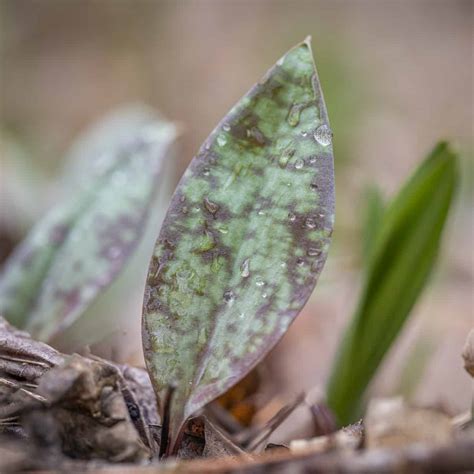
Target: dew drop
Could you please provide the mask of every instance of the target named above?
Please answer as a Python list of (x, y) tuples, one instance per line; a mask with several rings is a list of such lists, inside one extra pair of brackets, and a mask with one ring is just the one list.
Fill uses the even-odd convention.
[(227, 140), (225, 136), (221, 135), (220, 134), (217, 138), (217, 144), (221, 147), (225, 146), (227, 144)]
[(298, 169), (302, 169), (304, 165), (304, 161), (301, 159), (297, 159), (295, 163), (295, 168)]
[(296, 219), (296, 215), (294, 213), (290, 212), (288, 215), (289, 220), (292, 222), (294, 222)]
[(229, 290), (225, 291), (223, 296), (224, 300), (228, 305), (232, 305), (235, 299), (235, 295), (233, 291), (232, 290)]
[(259, 287), (261, 287), (265, 285), (265, 281), (260, 277), (258, 276), (256, 279), (256, 280), (255, 284)]
[(221, 225), (217, 227), (217, 229), (220, 233), (225, 234), (229, 233), (228, 232), (228, 227), (225, 225)]
[(245, 315), (245, 313), (240, 313), (239, 315), (239, 319), (244, 319)]
[(240, 268), (242, 277), (245, 278), (249, 277), (250, 273), (250, 259), (248, 258), (246, 259), (245, 259)]
[(281, 268), (286, 268), (287, 265), (286, 262), (281, 262), (280, 265)]
[(210, 169), (208, 168), (204, 168), (203, 170), (203, 174), (204, 176), (208, 176), (210, 172)]
[(262, 132), (256, 127), (252, 127), (252, 128), (246, 130), (247, 137), (248, 137), (254, 140), (257, 144), (261, 145), (265, 145), (266, 143), (266, 139)]
[(256, 213), (259, 215), (265, 215), (266, 214), (264, 210), (260, 210)]
[(330, 128), (326, 125), (320, 125), (322, 126), (318, 127), (314, 133), (314, 137), (317, 142), (323, 146), (327, 146), (331, 144), (333, 134)]
[(222, 126), (222, 129), (227, 132), (231, 131), (230, 130), (230, 125), (226, 123)]
[(309, 249), (307, 251), (307, 255), (312, 257), (317, 256), (321, 254), (321, 250), (316, 247), (309, 247)]
[(310, 229), (314, 229), (316, 226), (316, 222), (314, 218), (310, 217), (308, 217), (305, 221), (305, 226)]
[(266, 299), (268, 296), (269, 295), (265, 292), (263, 293), (262, 294), (262, 298)]
[(284, 62), (285, 57), (284, 56), (280, 58), (276, 63), (278, 66), (282, 66)]
[(209, 200), (209, 198), (205, 197), (204, 200), (204, 205), (207, 211), (214, 215), (219, 209), (219, 205)]
[(285, 168), (287, 166), (289, 158), (287, 156), (283, 155), (279, 158), (279, 164), (280, 168)]
[(293, 155), (295, 152), (295, 150), (291, 149), (288, 149), (284, 150), (278, 161), (280, 168), (284, 169), (287, 165), (289, 161), (289, 160)]
[(293, 104), (291, 108), (290, 109), (287, 119), (288, 124), (292, 127), (293, 127), (297, 126), (300, 120), (301, 106), (300, 104)]
[(308, 132), (306, 131), (302, 131), (301, 134), (302, 137), (306, 137), (308, 134)]

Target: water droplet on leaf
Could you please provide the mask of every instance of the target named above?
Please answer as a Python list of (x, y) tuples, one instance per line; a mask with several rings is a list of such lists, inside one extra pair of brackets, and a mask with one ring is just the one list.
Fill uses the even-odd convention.
[(326, 125), (320, 125), (322, 126), (318, 127), (314, 133), (314, 137), (317, 142), (323, 146), (327, 146), (331, 144), (333, 134), (330, 128)]
[(305, 226), (310, 229), (314, 229), (316, 226), (316, 220), (314, 218), (310, 217), (308, 217), (305, 221)]
[(211, 201), (206, 197), (204, 199), (204, 205), (208, 212), (209, 212), (214, 215), (219, 209), (219, 205)]
[(220, 134), (217, 138), (217, 144), (221, 147), (225, 146), (227, 144), (227, 140), (225, 136), (221, 135)]
[(282, 168), (286, 168), (287, 165), (290, 158), (294, 155), (295, 151), (296, 150), (291, 149), (287, 149), (283, 151), (281, 156), (280, 157), (278, 162), (280, 167)]
[(321, 254), (321, 250), (315, 247), (310, 247), (307, 251), (307, 255), (310, 256), (317, 256)]
[(295, 163), (295, 168), (298, 169), (302, 169), (304, 165), (304, 161), (301, 159), (297, 159)]
[(240, 268), (241, 272), (241, 276), (244, 278), (247, 278), (250, 274), (250, 259), (248, 258), (246, 259), (245, 259)]
[(227, 132), (230, 131), (230, 125), (226, 123), (222, 126), (222, 129)]
[(261, 287), (265, 285), (265, 282), (259, 275), (256, 279), (256, 280), (255, 284), (260, 287)]
[(288, 124), (293, 127), (297, 126), (300, 120), (301, 106), (300, 104), (294, 104), (290, 109), (287, 119)]
[(229, 305), (232, 305), (235, 299), (235, 295), (233, 291), (231, 290), (227, 290), (226, 292), (225, 290), (223, 297), (224, 297), (224, 301)]

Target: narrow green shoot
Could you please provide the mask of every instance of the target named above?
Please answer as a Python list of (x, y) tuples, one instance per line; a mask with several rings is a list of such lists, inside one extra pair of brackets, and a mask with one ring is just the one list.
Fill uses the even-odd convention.
[(458, 182), (457, 165), (457, 156), (445, 142), (440, 142), (388, 206), (384, 214), (371, 249), (361, 296), (353, 318), (342, 340), (331, 374), (327, 390), (327, 399), (340, 424), (351, 423), (360, 413), (364, 394), (384, 357), (399, 333), (432, 272), (440, 245), (442, 233)]

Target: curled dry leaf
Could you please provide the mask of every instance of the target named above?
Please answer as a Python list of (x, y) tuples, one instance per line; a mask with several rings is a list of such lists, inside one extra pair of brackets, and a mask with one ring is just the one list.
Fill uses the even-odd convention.
[(132, 135), (127, 142), (96, 158), (94, 165), (85, 169), (76, 187), (71, 186), (70, 195), (52, 209), (33, 229), (8, 260), (0, 276), (0, 310), (7, 319), (19, 327), (25, 327), (37, 339), (48, 340), (72, 323), (85, 309), (101, 290), (108, 286), (118, 274), (140, 241), (143, 228), (156, 192), (164, 162), (176, 137), (176, 128), (172, 123), (156, 121)]
[(173, 445), (185, 419), (224, 392), (249, 372), (281, 338), (310, 296), (325, 261), (333, 226), (334, 210), (334, 187), (331, 131), (308, 39), (288, 52), (230, 111), (202, 146), (178, 185), (163, 225), (151, 262), (145, 291), (143, 321), (143, 343), (147, 366), (159, 398), (163, 399), (169, 386), (177, 387), (171, 409), (171, 437)]

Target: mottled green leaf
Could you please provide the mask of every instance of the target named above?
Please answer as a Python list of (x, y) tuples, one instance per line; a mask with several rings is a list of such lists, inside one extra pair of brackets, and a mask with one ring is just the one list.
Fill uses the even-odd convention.
[(452, 152), (446, 143), (440, 143), (432, 152), (389, 205), (385, 211), (371, 251), (363, 290), (354, 316), (344, 336), (331, 375), (327, 392), (328, 402), (341, 424), (346, 424), (358, 417), (363, 395), (383, 358), (400, 331), (433, 269), (440, 245), (442, 233), (458, 182), (457, 167), (457, 155)]
[(174, 125), (163, 121), (150, 122), (148, 126), (134, 127), (134, 133), (125, 134), (128, 138), (98, 156), (82, 157), (87, 162), (82, 171), (76, 170), (75, 180), (70, 180), (70, 194), (62, 199), (33, 229), (8, 260), (0, 277), (0, 311), (11, 322), (30, 331), (36, 338), (47, 340), (73, 322), (102, 289), (109, 285), (119, 272), (139, 242), (159, 180), (164, 161), (177, 134)]
[(176, 385), (171, 411), (171, 438), (175, 439), (185, 419), (241, 379), (278, 342), (311, 294), (326, 257), (334, 220), (334, 189), (331, 133), (309, 42), (305, 41), (290, 51), (235, 105), (202, 146), (183, 177), (174, 195), (162, 228), (150, 266), (144, 301), (143, 342), (148, 369), (159, 398), (163, 399), (169, 385)]

